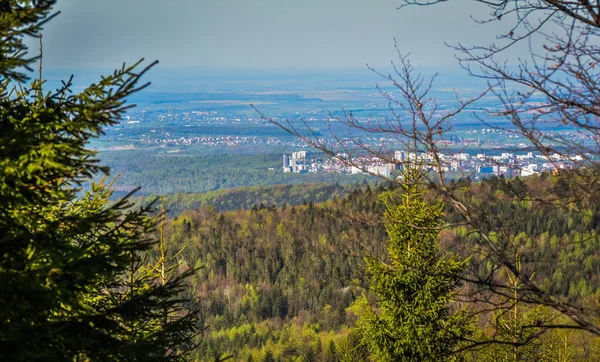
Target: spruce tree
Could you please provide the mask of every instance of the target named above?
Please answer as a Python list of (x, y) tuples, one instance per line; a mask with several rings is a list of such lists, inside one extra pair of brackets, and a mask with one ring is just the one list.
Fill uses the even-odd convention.
[(155, 231), (156, 222), (147, 215), (149, 208), (133, 209), (127, 197), (116, 202), (107, 202), (112, 192), (109, 184), (90, 182), (100, 173), (107, 173), (108, 169), (100, 165), (95, 152), (86, 147), (89, 140), (102, 134), (103, 128), (116, 124), (129, 107), (124, 103), (128, 96), (144, 87), (139, 81), (150, 66), (141, 69), (139, 64), (123, 67), (77, 94), (72, 93), (70, 80), (53, 92), (44, 92), (40, 69), (39, 78), (26, 85), (29, 67), (36, 59), (27, 55), (24, 37), (38, 35), (43, 24), (50, 19), (54, 0), (30, 1), (0, 0), (0, 158), (0, 306), (0, 361), (171, 361), (184, 359), (193, 342), (198, 315), (179, 297), (186, 275), (172, 275), (162, 283), (157, 281), (156, 274), (144, 268), (146, 257), (156, 243), (149, 236)]
[(370, 297), (364, 296), (359, 302), (359, 318), (357, 326), (362, 341), (368, 348), (374, 360), (381, 361), (438, 361), (451, 360), (453, 351), (470, 330), (470, 319), (460, 310), (454, 310), (449, 303), (453, 301), (467, 262), (447, 253), (441, 256), (439, 250), (439, 229), (443, 221), (443, 206), (440, 202), (431, 204), (425, 198), (424, 174), (420, 167), (413, 166), (404, 170), (399, 203), (394, 201), (393, 193), (384, 193), (381, 198), (386, 207), (384, 221), (389, 238), (387, 245), (389, 263), (370, 257), (365, 258), (369, 280)]

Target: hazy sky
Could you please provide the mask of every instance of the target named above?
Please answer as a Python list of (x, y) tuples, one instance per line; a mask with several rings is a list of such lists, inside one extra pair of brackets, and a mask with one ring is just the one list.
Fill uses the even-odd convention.
[(162, 66), (287, 68), (292, 67), (362, 67), (367, 63), (374, 65), (387, 64), (396, 57), (392, 40), (396, 38), (403, 53), (411, 53), (412, 62), (421, 66), (446, 66), (455, 65), (454, 51), (446, 47), (443, 43), (488, 44), (499, 33), (508, 31), (510, 24), (499, 24), (486, 27), (474, 24), (469, 14), (487, 14), (486, 7), (469, 0), (458, 0), (432, 7), (412, 7), (396, 10), (402, 0), (61, 0), (58, 7), (62, 14), (46, 26), (44, 33), (44, 62), (47, 67), (115, 68), (125, 61), (131, 62), (142, 57), (160, 60)]

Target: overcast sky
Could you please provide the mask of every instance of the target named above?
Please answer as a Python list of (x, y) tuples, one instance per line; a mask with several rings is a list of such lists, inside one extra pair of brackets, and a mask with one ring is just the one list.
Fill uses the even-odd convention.
[(58, 7), (63, 13), (47, 25), (44, 34), (44, 63), (47, 68), (113, 68), (125, 61), (132, 62), (142, 57), (160, 60), (162, 66), (175, 67), (255, 67), (262, 68), (363, 67), (367, 63), (376, 66), (388, 63), (396, 57), (392, 40), (396, 38), (403, 53), (411, 53), (412, 62), (419, 66), (451, 66), (456, 64), (453, 51), (443, 43), (489, 44), (497, 33), (508, 32), (509, 24), (497, 24), (485, 27), (475, 24), (468, 15), (475, 13), (482, 15), (488, 13), (484, 6), (468, 0), (457, 0), (431, 7), (412, 7), (396, 10), (402, 0), (61, 0)]

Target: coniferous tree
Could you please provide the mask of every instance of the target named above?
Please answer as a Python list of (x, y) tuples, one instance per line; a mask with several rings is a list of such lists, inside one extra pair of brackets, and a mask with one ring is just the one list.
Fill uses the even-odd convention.
[(198, 314), (189, 309), (179, 297), (186, 274), (171, 277), (164, 283), (158, 283), (153, 275), (141, 269), (145, 255), (153, 248), (154, 242), (149, 238), (156, 224), (147, 214), (148, 208), (132, 209), (127, 197), (109, 205), (110, 187), (101, 182), (84, 191), (83, 187), (99, 172), (107, 173), (108, 169), (99, 165), (95, 152), (87, 148), (87, 141), (102, 134), (103, 128), (117, 123), (128, 107), (124, 104), (126, 97), (144, 87), (138, 83), (149, 67), (125, 66), (78, 94), (72, 94), (70, 80), (56, 91), (45, 93), (41, 79), (34, 80), (30, 87), (25, 84), (28, 67), (36, 58), (27, 58), (23, 37), (39, 35), (42, 25), (49, 19), (55, 0), (31, 1), (0, 0), (0, 296), (0, 361), (181, 361), (192, 344)]
[(374, 360), (381, 361), (441, 361), (451, 359), (454, 348), (471, 331), (470, 319), (460, 310), (454, 312), (449, 304), (454, 300), (455, 293), (467, 263), (449, 254), (439, 256), (438, 245), (439, 231), (443, 218), (442, 203), (432, 204), (424, 199), (423, 170), (414, 166), (403, 171), (404, 180), (402, 184), (399, 204), (395, 205), (392, 194), (386, 193), (381, 196), (386, 206), (384, 221), (389, 238), (387, 247), (389, 263), (370, 257), (365, 258), (369, 277), (369, 290), (377, 306), (371, 306), (366, 295), (359, 301), (360, 315), (357, 325), (362, 341), (369, 349)]
[(267, 350), (263, 359), (263, 362), (275, 362), (275, 359), (273, 353), (269, 350)]

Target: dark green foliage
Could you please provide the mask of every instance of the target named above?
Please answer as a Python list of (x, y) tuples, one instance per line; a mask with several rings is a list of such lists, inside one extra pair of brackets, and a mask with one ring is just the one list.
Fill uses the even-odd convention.
[(112, 190), (102, 182), (91, 185), (88, 192), (78, 188), (100, 171), (106, 172), (86, 146), (89, 140), (100, 135), (104, 127), (116, 124), (127, 108), (125, 98), (140, 89), (139, 78), (148, 68), (124, 67), (77, 94), (72, 94), (69, 82), (54, 92), (46, 94), (41, 91), (41, 82), (36, 80), (30, 88), (23, 84), (22, 66), (29, 64), (22, 51), (21, 37), (38, 32), (55, 1), (0, 1), (1, 14), (0, 19), (0, 130), (0, 297), (0, 361), (181, 361), (191, 346), (198, 314), (187, 307), (179, 297), (188, 273), (174, 275), (166, 283), (156, 284), (156, 273), (142, 268), (146, 263), (145, 255), (151, 251), (154, 242), (146, 236), (153, 232), (156, 223), (146, 215), (147, 209), (132, 209), (127, 198), (108, 205)]
[(363, 340), (377, 361), (441, 361), (449, 359), (458, 343), (470, 333), (470, 319), (461, 311), (453, 311), (450, 306), (468, 263), (448, 254), (438, 256), (439, 240), (439, 230), (443, 221), (442, 206), (440, 202), (432, 204), (424, 199), (423, 173), (416, 169), (408, 169), (403, 172), (404, 179), (399, 197), (401, 201), (396, 205), (391, 193), (385, 193), (381, 196), (386, 205), (385, 224), (389, 238), (387, 247), (390, 263), (385, 263), (373, 257), (365, 258), (369, 277), (369, 289), (377, 305), (373, 308), (365, 296), (360, 302), (360, 318), (357, 325)]
[[(305, 184), (293, 185), (288, 184), (284, 185), (240, 187), (231, 189), (225, 189), (198, 194), (176, 194), (163, 197), (168, 212), (171, 217), (176, 216), (187, 210), (196, 210), (203, 206), (214, 206), (216, 211), (221, 211), (241, 209), (248, 210), (261, 205), (272, 207), (287, 207), (287, 205), (297, 205), (307, 202), (320, 203), (332, 198), (344, 196), (360, 186), (354, 185), (324, 184)], [(153, 197), (135, 199), (137, 202), (146, 203), (153, 199)]]
[[(600, 243), (600, 205), (592, 199), (584, 199), (569, 207), (556, 207), (552, 200), (564, 201), (564, 194), (561, 186), (569, 183), (572, 175), (550, 176), (546, 175), (539, 178), (504, 180), (493, 178), (471, 187), (461, 187), (457, 191), (476, 200), (478, 209), (484, 211), (479, 217), (482, 226), (488, 230), (502, 230), (506, 234), (498, 243), (498, 247), (505, 248), (509, 255), (519, 255), (522, 268), (529, 275), (534, 275), (536, 283), (552, 294), (567, 297), (572, 301), (595, 294), (599, 291), (600, 281), (598, 274), (600, 259), (597, 254)], [(477, 233), (470, 233), (467, 227), (457, 227), (453, 233), (453, 244), (459, 246), (463, 253), (473, 255), (471, 263), (484, 276), (483, 270), (493, 268), (483, 250), (477, 246), (479, 238)], [(549, 202), (523, 201), (513, 191), (516, 187), (531, 195), (532, 200), (541, 192)], [(461, 219), (449, 208), (447, 218), (451, 222), (457, 222)]]
[(265, 362), (275, 362), (275, 359), (272, 352), (271, 351), (267, 351), (262, 361)]

